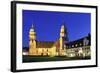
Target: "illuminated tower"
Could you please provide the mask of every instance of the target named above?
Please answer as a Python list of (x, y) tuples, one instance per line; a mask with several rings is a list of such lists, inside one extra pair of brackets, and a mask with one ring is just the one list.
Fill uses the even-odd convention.
[(34, 29), (33, 24), (31, 28), (30, 27), (29, 36), (29, 55), (36, 55), (36, 33)]
[(59, 54), (62, 55), (63, 50), (64, 52), (65, 43), (67, 40), (66, 32), (67, 34), (67, 32), (64, 25), (62, 25), (60, 31), (60, 45)]

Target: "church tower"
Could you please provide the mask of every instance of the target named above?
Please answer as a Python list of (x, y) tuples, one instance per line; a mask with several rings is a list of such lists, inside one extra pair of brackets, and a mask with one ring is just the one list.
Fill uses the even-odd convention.
[(29, 32), (29, 55), (36, 55), (36, 33), (34, 29), (33, 25), (32, 25)]
[(64, 43), (65, 45), (65, 41), (67, 41), (66, 36), (66, 30), (64, 25), (62, 25), (60, 31), (60, 37), (59, 42), (60, 40), (60, 45), (59, 54), (62, 55), (63, 50), (64, 52), (64, 45), (65, 47)]

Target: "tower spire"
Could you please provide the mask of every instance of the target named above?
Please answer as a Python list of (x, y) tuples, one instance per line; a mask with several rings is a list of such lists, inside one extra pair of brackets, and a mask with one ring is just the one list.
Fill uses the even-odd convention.
[(33, 24), (32, 23), (29, 33), (29, 40), (30, 38), (29, 43), (29, 49), (30, 47), (29, 52), (30, 55), (35, 55), (36, 53), (36, 49), (35, 51), (36, 47), (36, 32), (35, 32)]
[(31, 28), (34, 28), (33, 23), (32, 24)]
[(35, 32), (33, 24), (32, 23), (30, 30), (31, 32)]
[(67, 28), (65, 22), (63, 22), (61, 26), (60, 34), (62, 34), (59, 36), (64, 37), (64, 40), (68, 41), (68, 33)]

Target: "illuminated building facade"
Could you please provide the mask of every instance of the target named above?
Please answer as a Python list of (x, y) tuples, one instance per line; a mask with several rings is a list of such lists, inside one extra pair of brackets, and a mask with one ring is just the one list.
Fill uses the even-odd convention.
[(88, 35), (80, 39), (66, 43), (66, 47), (67, 49), (66, 53), (68, 57), (76, 57), (74, 56), (81, 57), (79, 56), (85, 57), (89, 56), (90, 57), (91, 56), (91, 52), (90, 47), (91, 49), (90, 45), (91, 47), (91, 35), (89, 33)]
[(33, 27), (33, 24), (31, 28), (30, 27), (29, 36), (30, 40), (29, 41), (29, 50), (28, 55), (36, 55), (49, 56), (62, 56), (66, 55), (66, 47), (65, 49), (66, 44), (64, 43), (66, 38), (65, 27), (64, 25), (61, 26), (60, 33), (60, 37), (57, 41), (53, 42), (45, 41), (47, 42), (43, 41), (37, 41), (36, 38), (36, 33)]
[(90, 45), (91, 47), (91, 35), (89, 34), (86, 36), (77, 40), (69, 42), (68, 39), (68, 35), (67, 30), (64, 25), (61, 26), (59, 40), (58, 38), (55, 42), (47, 41), (37, 41), (36, 36), (36, 31), (34, 29), (33, 24), (31, 28), (30, 27), (29, 36), (29, 40), (30, 38), (29, 42), (29, 46), (28, 50), (25, 51), (25, 49), (23, 53), (24, 55), (39, 56), (52, 56), (50, 57), (55, 56), (59, 56), (74, 57), (85, 57), (89, 56), (89, 57), (91, 56), (91, 52), (90, 47), (91, 49)]

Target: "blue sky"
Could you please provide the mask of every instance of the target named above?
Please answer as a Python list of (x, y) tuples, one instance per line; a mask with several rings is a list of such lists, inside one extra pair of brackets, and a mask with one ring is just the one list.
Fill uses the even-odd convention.
[(89, 34), (91, 30), (90, 26), (91, 28), (91, 14), (89, 13), (84, 13), (68, 12), (61, 12), (45, 11), (37, 11), (27, 10), (23, 10), (22, 14), (23, 16), (23, 29), (22, 27), (23, 32), (22, 36), (23, 40), (22, 43), (23, 41), (23, 47), (28, 47), (29, 43), (29, 30), (31, 27), (33, 23), (34, 28), (36, 32), (36, 39), (39, 41), (55, 41), (59, 38), (61, 25), (64, 23), (65, 23), (65, 27), (67, 28), (69, 41), (73, 41), (83, 37), (87, 35), (88, 35), (88, 32)]

